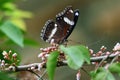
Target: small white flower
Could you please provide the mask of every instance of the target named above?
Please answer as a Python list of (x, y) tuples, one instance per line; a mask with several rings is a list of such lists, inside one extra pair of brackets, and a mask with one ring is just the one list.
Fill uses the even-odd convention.
[(43, 56), (47, 53), (43, 52), (39, 54), (38, 57), (39, 58), (43, 57)]
[(90, 53), (93, 54), (95, 52), (91, 49), (89, 49)]
[(108, 51), (107, 50), (106, 55), (112, 54)]
[(13, 51), (9, 50), (9, 54), (10, 53)]
[(16, 57), (17, 57), (17, 53), (15, 53), (11, 56)]
[(101, 46), (100, 50), (101, 49), (103, 51), (107, 49), (105, 46)]
[(50, 54), (46, 54), (45, 57), (48, 57), (49, 55)]
[(9, 56), (4, 56), (4, 59), (7, 59), (8, 57)]
[(13, 71), (17, 70), (16, 69), (15, 66), (9, 66), (9, 69)]
[(116, 51), (115, 54), (120, 54), (120, 52), (118, 51)]
[(40, 71), (42, 67), (42, 63), (41, 62), (38, 66), (38, 71)]
[(95, 54), (91, 55), (94, 57), (97, 55)]
[(106, 48), (104, 47), (106, 46), (101, 46), (101, 48), (100, 49)]
[(4, 56), (8, 55), (6, 51), (4, 51), (2, 52), (3, 56)]
[(115, 51), (120, 50), (120, 43), (118, 43), (114, 46), (113, 50)]
[(41, 58), (43, 54), (40, 53), (38, 56), (38, 58)]
[(41, 57), (41, 58), (43, 62), (46, 58), (45, 57)]
[(95, 62), (92, 62), (92, 64), (95, 64)]
[(34, 70), (35, 68), (36, 67), (31, 67), (31, 70)]
[(2, 62), (0, 66), (3, 67), (6, 65), (3, 63)]
[(81, 75), (80, 72), (80, 70), (76, 75), (76, 80), (80, 80)]
[(40, 51), (44, 50), (42, 49), (44, 48), (40, 48)]
[(4, 59), (3, 61), (2, 59), (2, 63), (5, 63)]

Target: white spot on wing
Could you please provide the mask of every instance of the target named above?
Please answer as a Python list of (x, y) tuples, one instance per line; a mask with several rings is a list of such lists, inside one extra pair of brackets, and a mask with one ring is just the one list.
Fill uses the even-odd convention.
[(72, 21), (66, 17), (64, 17), (64, 21), (68, 24), (70, 25), (74, 25), (74, 21)]
[(50, 43), (52, 43), (50, 44), (54, 43), (54, 39), (51, 39)]
[(53, 37), (57, 30), (57, 24), (53, 25), (56, 26), (54, 28), (51, 32), (50, 36), (48, 37), (48, 41), (50, 41), (52, 37)]
[(57, 24), (54, 24), (55, 27), (57, 27)]
[(76, 11), (75, 16), (78, 16), (80, 14), (77, 12)]
[(72, 13), (73, 13), (73, 10), (68, 10)]
[(46, 42), (49, 42), (47, 39)]

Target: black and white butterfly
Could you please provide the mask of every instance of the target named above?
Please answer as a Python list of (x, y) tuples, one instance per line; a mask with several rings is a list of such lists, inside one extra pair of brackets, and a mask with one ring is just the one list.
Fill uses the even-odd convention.
[(50, 43), (61, 44), (65, 42), (72, 32), (77, 22), (79, 15), (79, 11), (78, 9), (74, 10), (73, 10), (71, 6), (67, 6), (69, 7), (66, 7), (63, 11), (56, 15), (56, 19), (55, 21), (51, 20), (48, 20), (45, 24), (45, 25), (42, 30), (41, 33), (41, 38), (45, 41)]

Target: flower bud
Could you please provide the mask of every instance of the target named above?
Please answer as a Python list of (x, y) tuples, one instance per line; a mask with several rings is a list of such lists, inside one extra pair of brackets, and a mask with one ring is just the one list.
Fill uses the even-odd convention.
[(113, 51), (115, 51), (120, 50), (120, 43), (118, 43), (114, 46)]
[(5, 51), (2, 52), (3, 56), (7, 56), (9, 54)]
[(15, 53), (11, 56), (14, 58), (18, 57), (17, 56), (17, 53)]

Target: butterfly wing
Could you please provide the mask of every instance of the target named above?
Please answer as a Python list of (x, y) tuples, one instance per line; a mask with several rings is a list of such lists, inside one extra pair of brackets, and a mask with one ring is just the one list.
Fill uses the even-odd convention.
[(53, 36), (51, 35), (53, 30), (55, 27), (54, 28), (55, 22), (52, 20), (48, 20), (45, 24), (41, 32), (41, 39), (47, 42), (50, 42), (50, 38)]
[(67, 41), (65, 40), (69, 37), (73, 30), (77, 22), (79, 14), (79, 11), (77, 10), (73, 11), (72, 7), (70, 6), (66, 8), (65, 9), (65, 10), (60, 13), (56, 16), (56, 22), (58, 25), (59, 26), (62, 28), (59, 34), (62, 35), (61, 39), (59, 43), (64, 43), (62, 42)]
[(45, 41), (50, 43), (54, 43), (59, 44), (59, 43), (61, 40), (63, 36), (64, 35), (61, 35), (62, 28), (60, 26), (59, 27), (57, 23), (52, 20), (48, 20), (45, 24), (45, 25), (42, 30), (41, 33), (41, 38)]

